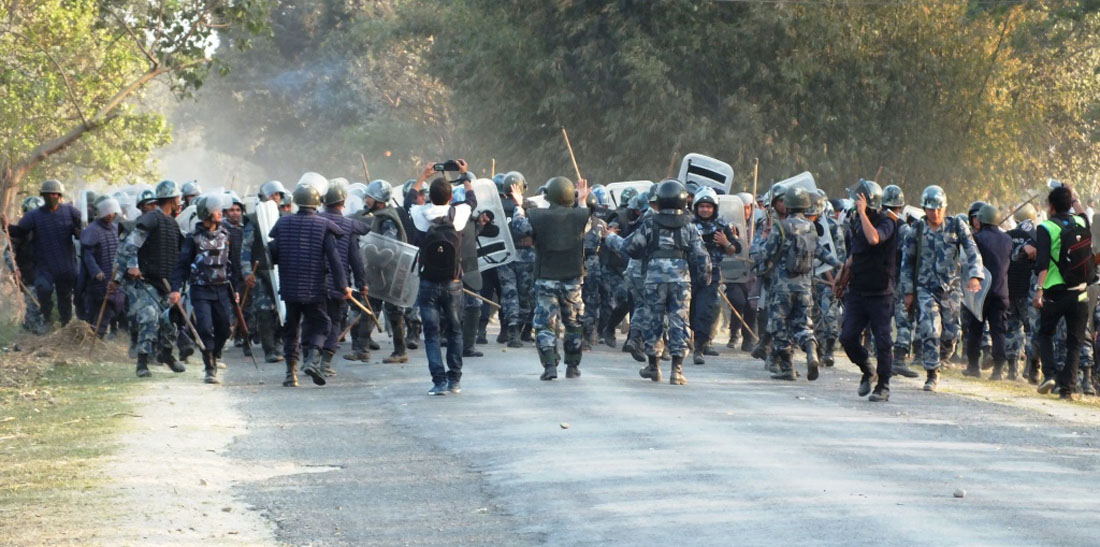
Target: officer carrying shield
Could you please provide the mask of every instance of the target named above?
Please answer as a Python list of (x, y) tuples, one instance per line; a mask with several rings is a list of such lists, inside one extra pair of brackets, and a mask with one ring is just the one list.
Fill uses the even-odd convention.
[(980, 377), (981, 339), (987, 325), (991, 339), (994, 368), (990, 380), (999, 380), (1003, 378), (1004, 366), (1006, 362), (1005, 343), (1005, 317), (1009, 302), (1007, 279), (1013, 244), (1011, 238), (998, 227), (1000, 219), (996, 207), (984, 203), (977, 212), (976, 221), (981, 228), (973, 235), (984, 266), (991, 274), (991, 283), (982, 308), (983, 317), (976, 317), (969, 309), (963, 314), (964, 320), (968, 322), (968, 339), (966, 344), (968, 364), (963, 374), (969, 376)]
[[(271, 265), (264, 242), (264, 234), (260, 233), (260, 228), (256, 213), (248, 214), (242, 233), (241, 267), (245, 285), (251, 288), (250, 299), (247, 303), (255, 320), (254, 329), (249, 330), (256, 333), (268, 363), (274, 363), (284, 360), (277, 346), (280, 330), (276, 301), (278, 297), (274, 292), (270, 277), (272, 272)], [(273, 179), (261, 185), (258, 195), (260, 202), (273, 201), (280, 204), (287, 192), (282, 183)]]
[[(347, 196), (346, 185), (335, 179), (329, 182), (329, 186), (324, 198), (325, 208), (318, 215), (338, 226), (343, 233), (334, 237), (343, 275), (350, 281), (354, 275), (355, 286), (359, 287), (362, 296), (367, 298), (366, 275), (358, 237), (366, 234), (369, 228), (363, 223), (343, 215), (343, 208)], [(347, 319), (348, 302), (345, 292), (335, 284), (335, 277), (329, 272), (324, 279), (327, 287), (326, 312), (330, 319), (330, 326), (324, 344), (322, 360), (322, 374), (329, 377), (337, 375), (331, 364), (339, 347), (339, 339)]]

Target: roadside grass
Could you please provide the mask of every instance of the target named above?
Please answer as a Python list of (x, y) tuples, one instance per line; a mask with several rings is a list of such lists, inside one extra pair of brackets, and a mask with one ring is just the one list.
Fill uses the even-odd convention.
[[(5, 462), (0, 468), (0, 543), (26, 545), (69, 543), (88, 543), (88, 537), (112, 511), (110, 501), (96, 487), (104, 479), (98, 474), (102, 458), (114, 451), (118, 432), (124, 419), (133, 412), (130, 394), (139, 386), (129, 366), (97, 359), (93, 362), (73, 355), (100, 353), (76, 349), (56, 351), (48, 357), (38, 373), (17, 384), (0, 385), (0, 458)], [(11, 360), (26, 359), (10, 352), (0, 355), (0, 367), (8, 367)], [(0, 341), (5, 347), (13, 341), (10, 331), (0, 331)], [(14, 343), (28, 343), (18, 337)]]
[(1073, 402), (1060, 400), (1057, 395), (1043, 395), (1036, 392), (1036, 387), (1023, 380), (1009, 381), (1005, 380), (996, 382), (988, 380), (991, 370), (982, 370), (982, 378), (975, 378), (962, 375), (962, 368), (953, 368), (942, 371), (943, 377), (951, 380), (946, 385), (941, 383), (941, 391), (966, 396), (970, 396), (987, 399), (993, 402), (1000, 402), (1010, 404), (1023, 401), (1030, 403), (1040, 402), (1069, 407), (1079, 407), (1100, 411), (1100, 397), (1082, 395), (1078, 392)]

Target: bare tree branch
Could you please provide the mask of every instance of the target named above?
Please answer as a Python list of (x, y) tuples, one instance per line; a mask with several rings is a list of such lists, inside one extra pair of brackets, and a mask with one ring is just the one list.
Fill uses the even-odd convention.
[(123, 18), (113, 11), (109, 10), (108, 11), (123, 27), (148, 60), (149, 60), (153, 67), (156, 67), (159, 63), (158, 59), (154, 57), (137, 36)]

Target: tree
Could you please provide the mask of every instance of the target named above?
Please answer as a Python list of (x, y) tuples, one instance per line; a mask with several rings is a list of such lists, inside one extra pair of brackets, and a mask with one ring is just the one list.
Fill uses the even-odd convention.
[(264, 30), (265, 0), (168, 0), (157, 2), (111, 0), (39, 0), (35, 2), (8, 2), (0, 11), (0, 61), (0, 90), (6, 99), (0, 103), (0, 207), (10, 208), (28, 175), (67, 177), (77, 173), (114, 179), (142, 170), (150, 150), (169, 141), (169, 130), (162, 115), (142, 109), (141, 100), (150, 83), (162, 82), (177, 96), (185, 96), (199, 88), (218, 63), (212, 53), (228, 39), (247, 47), (248, 36)]

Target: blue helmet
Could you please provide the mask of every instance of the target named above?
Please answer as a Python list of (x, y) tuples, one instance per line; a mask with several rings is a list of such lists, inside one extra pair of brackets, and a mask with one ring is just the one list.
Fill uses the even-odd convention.
[(466, 191), (464, 187), (460, 186), (455, 186), (452, 191), (452, 197), (451, 204), (457, 204), (465, 202), (466, 198)]
[(606, 208), (610, 207), (611, 201), (609, 192), (604, 185), (598, 185), (593, 186), (590, 190), (590, 195), (594, 196), (597, 206), (601, 208)]

